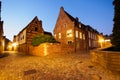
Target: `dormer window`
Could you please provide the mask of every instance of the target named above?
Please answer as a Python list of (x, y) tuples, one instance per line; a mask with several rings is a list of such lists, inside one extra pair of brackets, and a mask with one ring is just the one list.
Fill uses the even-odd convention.
[(81, 24), (79, 24), (79, 28), (81, 28)]

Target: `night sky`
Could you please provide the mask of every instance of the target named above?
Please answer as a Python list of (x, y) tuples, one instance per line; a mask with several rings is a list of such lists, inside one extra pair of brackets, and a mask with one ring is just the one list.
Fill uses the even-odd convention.
[(53, 32), (53, 30), (55, 26), (56, 20), (57, 20), (61, 5), (62, 6), (63, 6), (65, 10), (66, 11), (74, 17), (78, 17), (80, 22), (84, 23), (83, 24), (92, 26), (93, 28), (98, 30), (98, 31), (103, 33), (104, 34), (110, 34), (112, 33), (113, 23), (114, 12), (114, 8), (113, 3), (112, 5), (113, 0), (2, 0), (2, 19), (4, 22), (4, 37), (5, 35), (8, 39), (13, 40), (13, 36), (18, 34), (23, 28), (27, 26), (30, 21), (36, 16), (38, 16), (39, 20), (42, 20), (43, 24), (43, 27), (45, 31)]

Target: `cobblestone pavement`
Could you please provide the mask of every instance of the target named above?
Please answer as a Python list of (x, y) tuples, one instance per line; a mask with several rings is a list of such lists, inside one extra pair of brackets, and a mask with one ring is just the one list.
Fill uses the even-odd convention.
[(98, 65), (93, 64), (91, 61), (89, 54), (83, 53), (63, 54), (57, 55), (57, 54), (46, 56), (40, 56), (42, 57), (27, 55), (21, 53), (13, 52), (5, 52), (7, 53), (11, 54), (10, 55), (0, 58), (0, 80), (120, 80), (119, 75), (111, 72), (111, 71), (105, 69)]

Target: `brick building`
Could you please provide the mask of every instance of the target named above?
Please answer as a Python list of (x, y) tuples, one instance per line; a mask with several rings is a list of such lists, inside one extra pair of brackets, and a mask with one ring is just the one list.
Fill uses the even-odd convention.
[(44, 31), (42, 27), (42, 21), (40, 20), (38, 20), (37, 15), (27, 26), (18, 33), (18, 35), (14, 36), (14, 40), (13, 41), (18, 44), (18, 51), (22, 52), (29, 53), (29, 46), (31, 45), (33, 37), (38, 36), (36, 35), (42, 34), (53, 35), (51, 33), (47, 32)]
[(4, 34), (3, 27), (3, 21), (1, 21), (1, 0), (0, 3), (0, 51), (1, 53), (4, 49), (2, 48), (4, 48), (4, 44), (3, 35)]
[(56, 22), (56, 24), (54, 30), (54, 35), (55, 39), (61, 43), (62, 44), (73, 45), (74, 50), (77, 51), (84, 51), (94, 48), (100, 47), (99, 42), (98, 44), (99, 36), (100, 35), (98, 31), (87, 25), (85, 25), (79, 21), (79, 19), (77, 17), (75, 18), (70, 15), (70, 14), (65, 11), (63, 7), (61, 7), (60, 10), (58, 18)]

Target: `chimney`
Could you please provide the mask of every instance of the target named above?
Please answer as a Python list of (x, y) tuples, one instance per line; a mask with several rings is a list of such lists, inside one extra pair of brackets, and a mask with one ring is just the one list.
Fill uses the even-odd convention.
[(64, 8), (65, 7), (61, 6), (60, 10), (64, 10)]
[(79, 18), (77, 17), (76, 18), (76, 19), (79, 23)]

